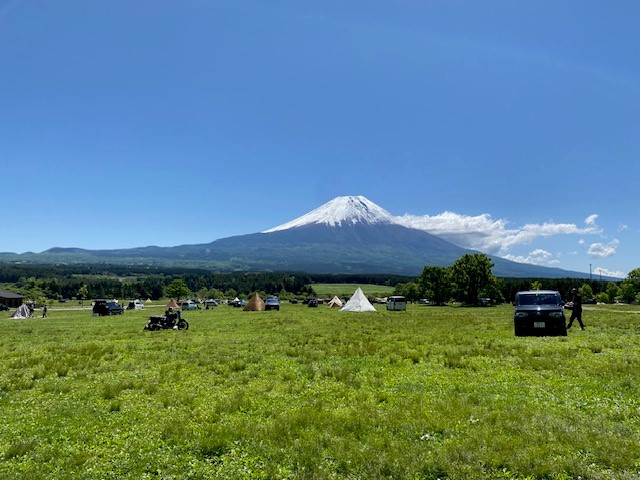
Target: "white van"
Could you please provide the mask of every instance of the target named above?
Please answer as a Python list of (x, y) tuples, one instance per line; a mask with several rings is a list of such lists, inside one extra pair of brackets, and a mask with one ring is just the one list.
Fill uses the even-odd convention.
[(181, 307), (182, 310), (194, 310), (198, 308), (198, 305), (194, 302), (191, 300), (187, 301), (182, 302)]
[(387, 310), (392, 311), (405, 311), (407, 304), (405, 296), (389, 296), (387, 299), (386, 306)]
[(144, 304), (141, 300), (137, 299), (128, 303), (127, 309), (132, 309), (139, 310), (144, 309)]

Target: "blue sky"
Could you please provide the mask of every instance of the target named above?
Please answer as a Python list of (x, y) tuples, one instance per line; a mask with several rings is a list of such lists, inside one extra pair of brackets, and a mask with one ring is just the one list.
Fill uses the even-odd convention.
[(121, 0), (0, 0), (0, 158), (4, 213), (0, 251), (42, 251), (54, 246), (96, 249), (201, 243), (233, 235), (262, 231), (291, 220), (340, 195), (362, 195), (392, 213), (457, 243), (512, 259), (573, 270), (621, 276), (640, 266), (640, 225), (637, 193), (640, 177), (640, 52), (640, 2), (447, 0), (350, 1)]

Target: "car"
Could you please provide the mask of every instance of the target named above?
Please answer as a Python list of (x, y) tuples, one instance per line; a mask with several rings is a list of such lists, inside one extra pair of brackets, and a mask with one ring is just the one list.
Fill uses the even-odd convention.
[(529, 291), (521, 291), (516, 293), (514, 303), (515, 308), (514, 315), (514, 330), (515, 336), (567, 336), (566, 323), (563, 301), (559, 292), (551, 290), (531, 290)]
[(208, 308), (216, 307), (220, 305), (220, 301), (216, 299), (208, 299), (204, 301), (205, 305), (205, 309), (210, 309)]
[(198, 305), (193, 301), (191, 300), (186, 301), (182, 302), (181, 307), (182, 310), (193, 310), (198, 309)]
[(406, 298), (403, 296), (388, 296), (386, 303), (386, 309), (390, 311), (406, 311), (407, 305)]
[(280, 303), (277, 297), (271, 296), (265, 300), (265, 310), (279, 310), (280, 308)]
[(313, 298), (308, 300), (308, 307), (318, 307), (318, 300), (317, 298)]
[(115, 301), (111, 301), (100, 299), (94, 301), (93, 311), (93, 315), (104, 316), (120, 314), (124, 314), (124, 307)]
[(9, 306), (5, 304), (0, 304), (0, 311), (7, 311), (9, 310)]
[(144, 309), (144, 303), (140, 300), (138, 299), (130, 302), (129, 303), (127, 308), (131, 310), (131, 309), (138, 310)]

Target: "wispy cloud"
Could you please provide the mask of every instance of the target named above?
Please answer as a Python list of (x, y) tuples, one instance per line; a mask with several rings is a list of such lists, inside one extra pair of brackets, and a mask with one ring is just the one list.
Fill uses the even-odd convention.
[(595, 243), (591, 244), (588, 250), (588, 254), (593, 257), (597, 257), (602, 258), (609, 257), (615, 254), (619, 245), (619, 240), (614, 239), (607, 244), (599, 243)]
[(434, 216), (418, 216), (407, 214), (396, 218), (397, 222), (405, 226), (426, 231), (466, 248), (475, 249), (487, 253), (505, 255), (509, 249), (517, 245), (531, 244), (536, 238), (575, 234), (579, 235), (600, 233), (601, 231), (596, 222), (598, 215), (592, 214), (584, 220), (584, 228), (572, 223), (561, 223), (547, 222), (540, 224), (526, 224), (520, 227), (508, 228), (508, 221), (504, 219), (495, 220), (488, 214), (483, 214), (476, 216), (468, 216), (450, 212), (445, 212)]

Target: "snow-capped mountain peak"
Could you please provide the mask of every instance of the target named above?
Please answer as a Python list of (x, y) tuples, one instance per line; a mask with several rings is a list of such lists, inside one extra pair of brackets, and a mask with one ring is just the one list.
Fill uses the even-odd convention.
[(353, 225), (358, 223), (365, 224), (393, 223), (393, 215), (369, 200), (363, 196), (341, 196), (333, 199), (325, 204), (306, 214), (291, 221), (265, 231), (262, 233), (268, 233), (315, 224), (325, 224), (331, 226)]

